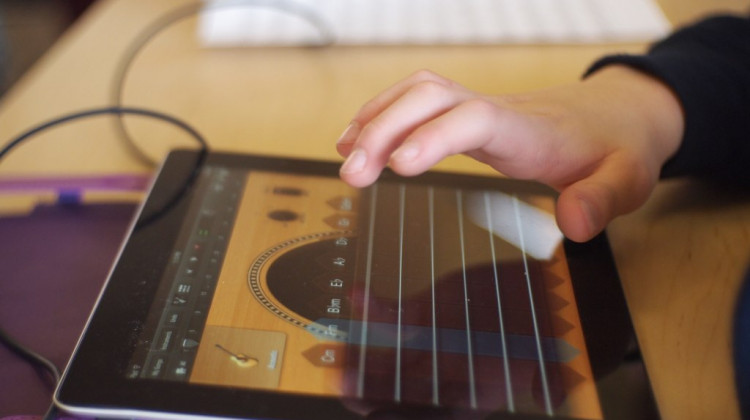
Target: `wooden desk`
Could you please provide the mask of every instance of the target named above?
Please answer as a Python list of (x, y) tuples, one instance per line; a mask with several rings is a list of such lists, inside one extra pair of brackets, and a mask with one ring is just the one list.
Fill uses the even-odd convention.
[[(187, 20), (161, 33), (136, 59), (125, 85), (124, 104), (153, 108), (179, 116), (197, 127), (216, 149), (338, 160), (332, 144), (358, 107), (383, 88), (417, 69), (429, 68), (479, 91), (498, 93), (529, 90), (574, 81), (594, 58), (613, 52), (640, 52), (645, 46), (638, 44), (569, 46), (414, 47), (200, 50), (193, 36), (195, 20)], [(738, 415), (732, 377), (730, 334), (734, 299), (750, 253), (750, 200), (732, 191), (720, 191), (688, 181), (673, 181), (662, 184), (644, 208), (614, 222), (609, 230), (614, 251), (662, 413), (665, 419), (737, 419)], [(151, 20), (187, 0), (101, 0), (0, 102), (0, 134), (4, 140), (39, 122), (67, 112), (107, 104), (112, 77), (125, 48)], [(39, 136), (10, 155), (0, 166), (0, 176), (147, 171), (146, 167), (130, 156), (115, 133), (109, 118), (103, 117), (70, 124)], [(180, 131), (149, 121), (127, 120), (137, 142), (156, 159), (175, 144), (190, 144)], [(743, 11), (750, 8), (746, 0), (660, 0), (668, 16), (679, 26), (709, 11)], [(489, 170), (465, 158), (453, 158), (439, 165), (443, 169), (490, 174)]]

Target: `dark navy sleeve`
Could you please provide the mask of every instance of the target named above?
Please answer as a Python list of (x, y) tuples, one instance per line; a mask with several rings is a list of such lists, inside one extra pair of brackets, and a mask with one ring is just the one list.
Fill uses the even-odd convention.
[(673, 89), (682, 104), (685, 116), (685, 133), (680, 149), (663, 167), (661, 177), (696, 176), (750, 187), (750, 18), (738, 16), (715, 16), (679, 30), (664, 40), (653, 45), (646, 55), (616, 55), (605, 57), (593, 64), (586, 74), (590, 74), (605, 66), (613, 64), (625, 64), (650, 74), (660, 79)]

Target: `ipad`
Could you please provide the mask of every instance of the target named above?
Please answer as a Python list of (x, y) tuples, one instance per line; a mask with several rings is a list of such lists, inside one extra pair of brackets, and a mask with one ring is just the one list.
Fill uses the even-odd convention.
[(645, 419), (658, 417), (606, 236), (581, 244), (568, 241), (560, 233), (554, 219), (555, 192), (539, 184), (501, 178), (433, 172), (407, 179), (386, 171), (374, 186), (355, 190), (339, 179), (337, 163), (230, 154), (175, 151), (164, 162), (123, 246), (55, 395), (56, 404), (67, 413), (94, 417), (145, 418), (357, 419), (362, 418), (583, 419)]

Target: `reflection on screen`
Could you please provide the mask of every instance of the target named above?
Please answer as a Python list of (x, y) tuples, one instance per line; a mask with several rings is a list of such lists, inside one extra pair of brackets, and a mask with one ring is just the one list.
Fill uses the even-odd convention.
[[(382, 183), (365, 190), (352, 189), (337, 179), (255, 171), (244, 175), (234, 196), (236, 208), (225, 241), (216, 254), (218, 261), (209, 301), (194, 329), (173, 330), (171, 339), (186, 359), (181, 365), (165, 356), (157, 375), (152, 375), (161, 350), (156, 344), (167, 329), (160, 325), (144, 362), (134, 363), (133, 377), (180, 380), (196, 383), (347, 398), (363, 411), (381, 404), (407, 403), (490, 411), (495, 410), (586, 418), (602, 418), (560, 235), (553, 218), (554, 201), (549, 196), (513, 195), (498, 191), (474, 191), (407, 183)], [(179, 289), (174, 286), (161, 313), (164, 322)], [(179, 256), (180, 264), (193, 257), (185, 250)], [(188, 239), (183, 244), (187, 251), (196, 245)], [(215, 228), (203, 227), (205, 235), (213, 235)], [(191, 330), (190, 349), (183, 347)], [(181, 377), (170, 370), (181, 367)]]

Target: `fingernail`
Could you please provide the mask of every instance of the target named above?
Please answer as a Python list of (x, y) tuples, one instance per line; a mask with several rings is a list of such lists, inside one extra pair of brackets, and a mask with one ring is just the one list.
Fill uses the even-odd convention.
[(356, 138), (358, 134), (358, 127), (357, 123), (353, 121), (346, 128), (340, 136), (336, 143), (338, 144), (353, 143)]
[(367, 158), (366, 153), (363, 149), (356, 149), (351, 153), (342, 166), (340, 172), (349, 174), (361, 172), (364, 168), (366, 163)]
[(419, 146), (413, 143), (406, 143), (400, 147), (392, 154), (391, 159), (395, 161), (404, 162), (408, 162), (414, 160), (420, 152)]
[(597, 233), (601, 228), (601, 218), (598, 211), (586, 200), (581, 200), (581, 209), (582, 209), (586, 219), (587, 225), (589, 229), (589, 235), (593, 235)]

